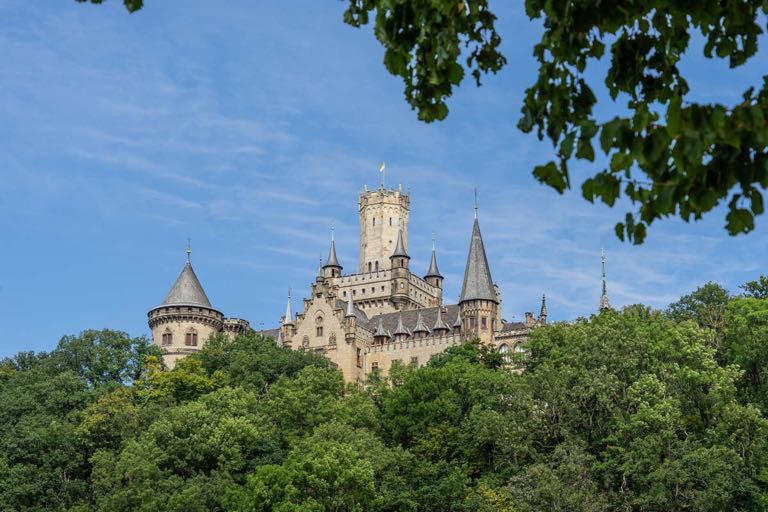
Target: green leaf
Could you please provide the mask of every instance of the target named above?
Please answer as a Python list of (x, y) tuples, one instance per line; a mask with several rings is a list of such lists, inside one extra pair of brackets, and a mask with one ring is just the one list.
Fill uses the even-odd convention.
[(681, 133), (681, 104), (682, 100), (680, 96), (674, 96), (670, 102), (667, 111), (667, 130), (670, 136), (674, 138)]
[(537, 180), (553, 188), (562, 194), (567, 187), (567, 182), (557, 165), (551, 161), (544, 165), (535, 166), (533, 173)]

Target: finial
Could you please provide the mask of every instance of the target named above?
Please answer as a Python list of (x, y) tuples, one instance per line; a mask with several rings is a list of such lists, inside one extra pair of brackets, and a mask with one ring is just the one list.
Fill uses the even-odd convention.
[(435, 237), (435, 233), (433, 230), (432, 235), (432, 251), (434, 252), (436, 248), (435, 243), (436, 238)]
[(381, 189), (385, 189), (385, 171), (386, 165), (385, 167), (385, 162), (382, 162), (380, 166), (379, 171), (381, 175)]
[(188, 236), (186, 250), (187, 259), (187, 263), (190, 263), (191, 261), (191, 251), (192, 253), (191, 246), (191, 238), (189, 237)]
[(475, 187), (474, 190), (474, 218), (477, 219), (478, 215), (478, 194), (477, 187)]
[(335, 241), (334, 240), (335, 227), (333, 221), (331, 224), (331, 241)]

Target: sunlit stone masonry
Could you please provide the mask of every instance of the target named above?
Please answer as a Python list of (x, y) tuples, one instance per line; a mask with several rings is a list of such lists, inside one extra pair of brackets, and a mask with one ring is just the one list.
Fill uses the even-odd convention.
[[(546, 301), (542, 296), (539, 316), (526, 312), (524, 322), (508, 322), (501, 318), (501, 293), (493, 280), (482, 237), (476, 208), (470, 240), (459, 304), (446, 304), (443, 300), (443, 277), (439, 272), (434, 242), (429, 267), (422, 276), (412, 273), (408, 251), (408, 224), (411, 196), (399, 189), (392, 190), (382, 187), (375, 190), (365, 190), (360, 194), (358, 204), (360, 228), (359, 261), (354, 273), (345, 273), (336, 253), (335, 242), (332, 235), (327, 259), (319, 269), (299, 312), (294, 316), (290, 295), (279, 328), (263, 331), (279, 344), (297, 350), (311, 351), (322, 354), (341, 370), (347, 382), (361, 380), (374, 370), (386, 375), (394, 363), (420, 365), (447, 348), (475, 338), (494, 346), (503, 354), (521, 350), (532, 327), (546, 323), (547, 314)], [(187, 260), (181, 273), (163, 302), (148, 313), (154, 343), (163, 349), (166, 364), (172, 368), (178, 359), (201, 348), (213, 333), (224, 332), (232, 336), (252, 330), (246, 320), (229, 318), (212, 306), (191, 265), (188, 248)]]

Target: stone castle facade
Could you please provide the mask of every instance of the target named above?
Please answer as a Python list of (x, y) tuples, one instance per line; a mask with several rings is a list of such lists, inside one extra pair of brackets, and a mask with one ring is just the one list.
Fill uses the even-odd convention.
[[(538, 318), (526, 312), (524, 322), (507, 322), (501, 316), (501, 294), (491, 275), (476, 210), (469, 246), (461, 294), (458, 304), (446, 304), (443, 300), (443, 277), (439, 272), (434, 244), (429, 267), (422, 277), (411, 270), (408, 252), (408, 224), (411, 194), (382, 187), (376, 190), (365, 190), (360, 194), (358, 204), (360, 227), (359, 260), (355, 272), (345, 273), (336, 253), (335, 240), (331, 237), (329, 252), (297, 314), (293, 315), (290, 292), (285, 314), (280, 318), (280, 328), (264, 331), (283, 346), (323, 354), (342, 371), (346, 381), (359, 381), (375, 370), (385, 375), (395, 363), (421, 365), (447, 348), (477, 338), (504, 353), (521, 351), (531, 328), (547, 323), (546, 301), (543, 296)], [(213, 333), (224, 332), (232, 336), (251, 330), (247, 320), (226, 317), (211, 305), (191, 265), (188, 248), (187, 263), (163, 303), (148, 312), (153, 341), (165, 351), (165, 363), (172, 368), (178, 359), (198, 350)]]

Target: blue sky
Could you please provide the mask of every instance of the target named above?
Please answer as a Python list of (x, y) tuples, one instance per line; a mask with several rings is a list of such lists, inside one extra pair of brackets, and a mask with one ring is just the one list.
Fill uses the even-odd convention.
[[(187, 235), (192, 238), (193, 264), (213, 304), (227, 315), (249, 319), (255, 328), (275, 326), (284, 307), (287, 287), (293, 287), (297, 309), (315, 273), (319, 254), (326, 254), (332, 223), (342, 264), (351, 272), (357, 264), (357, 195), (364, 185), (376, 186), (378, 163), (386, 160), (389, 184), (401, 183), (412, 192), (410, 250), (414, 272), (423, 273), (427, 268), (432, 230), (436, 232), (440, 270), (446, 275), (446, 300), (458, 297), (471, 228), (473, 187), (479, 187), (481, 225), (494, 278), (502, 289), (504, 317), (511, 321), (538, 307), (541, 294), (547, 292), (550, 318), (564, 321), (596, 311), (600, 287), (599, 252), (604, 245), (608, 256), (609, 293), (614, 306), (641, 302), (660, 308), (710, 279), (732, 289), (766, 271), (767, 222), (763, 216), (753, 234), (734, 238), (724, 232), (722, 208), (693, 225), (670, 219), (653, 225), (646, 243), (639, 248), (617, 241), (612, 228), (625, 211), (584, 202), (578, 189), (561, 196), (535, 182), (529, 171), (552, 156), (550, 147), (515, 129), (524, 89), (536, 78), (531, 50), (540, 33), (539, 24), (528, 21), (519, 3), (494, 2), (508, 65), (499, 75), (486, 77), (481, 89), (467, 81), (450, 100), (447, 122), (420, 124), (403, 99), (401, 82), (384, 71), (383, 52), (368, 27), (358, 30), (342, 24), (343, 3), (335, 1), (148, 1), (144, 11), (129, 16), (116, 0), (99, 7), (67, 1), (37, 3), (7, 0), (0, 4), (0, 264), (0, 357), (22, 350), (50, 350), (62, 335), (103, 327), (147, 335), (146, 311), (160, 302), (182, 268)], [(703, 59), (697, 42), (682, 66), (692, 86), (691, 99), (734, 103), (747, 86), (761, 81), (760, 57), (733, 72), (722, 62)], [(575, 182), (598, 170), (597, 165), (576, 165)], [(610, 102), (599, 109), (603, 119), (622, 107)], [(600, 91), (599, 65), (589, 80)]]

